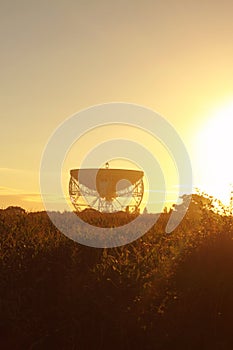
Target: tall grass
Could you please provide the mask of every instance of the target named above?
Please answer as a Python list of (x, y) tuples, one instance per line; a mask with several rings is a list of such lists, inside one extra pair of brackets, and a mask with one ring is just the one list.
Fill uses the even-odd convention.
[(194, 195), (187, 215), (177, 229), (169, 235), (164, 232), (170, 213), (162, 213), (157, 223), (143, 237), (132, 243), (118, 248), (99, 249), (83, 246), (70, 240), (59, 232), (53, 225), (45, 212), (28, 213), (18, 208), (11, 208), (0, 211), (0, 345), (2, 349), (177, 349), (231, 349), (233, 342), (231, 327), (233, 319), (233, 221), (231, 215), (223, 215), (215, 210), (215, 200), (200, 195)]

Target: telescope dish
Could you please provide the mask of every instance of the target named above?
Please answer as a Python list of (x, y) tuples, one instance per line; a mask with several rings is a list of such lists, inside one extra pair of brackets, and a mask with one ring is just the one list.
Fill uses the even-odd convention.
[(69, 194), (71, 199), (71, 201), (77, 212), (80, 212), (86, 209), (91, 208), (103, 213), (109, 213), (122, 211), (135, 213), (139, 211), (139, 207), (142, 200), (144, 191), (143, 176), (144, 175), (143, 171), (123, 169), (109, 169), (109, 164), (106, 162), (106, 167), (102, 169), (95, 168), (75, 169), (70, 170)]

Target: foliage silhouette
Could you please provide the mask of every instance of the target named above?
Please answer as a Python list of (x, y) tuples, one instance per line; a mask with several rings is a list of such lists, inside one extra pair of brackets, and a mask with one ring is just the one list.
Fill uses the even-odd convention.
[(176, 230), (169, 235), (164, 232), (170, 213), (162, 213), (157, 223), (143, 237), (132, 243), (122, 247), (107, 249), (97, 249), (83, 246), (70, 240), (59, 232), (53, 225), (45, 212), (27, 213), (23, 210), (8, 209), (0, 211), (0, 298), (0, 345), (2, 349), (131, 349), (231, 349), (233, 342), (231, 327), (233, 319), (233, 289), (232, 285), (233, 267), (233, 220), (227, 208), (216, 208), (216, 200), (203, 194), (197, 194), (192, 196), (192, 202), (185, 218)]

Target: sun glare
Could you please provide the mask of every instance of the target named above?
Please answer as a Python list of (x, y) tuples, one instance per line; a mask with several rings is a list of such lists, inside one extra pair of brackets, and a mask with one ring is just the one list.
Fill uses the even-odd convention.
[(233, 183), (233, 164), (232, 160), (233, 142), (233, 135), (232, 131), (233, 121), (233, 102), (222, 107), (213, 112), (207, 122), (198, 134), (195, 149), (199, 171), (198, 169), (198, 180), (201, 187), (207, 192), (215, 196), (221, 200), (226, 204), (229, 202), (229, 198), (230, 184)]

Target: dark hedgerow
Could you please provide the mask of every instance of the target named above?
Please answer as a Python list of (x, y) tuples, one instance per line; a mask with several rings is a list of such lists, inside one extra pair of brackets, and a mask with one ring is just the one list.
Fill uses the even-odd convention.
[(100, 249), (83, 246), (62, 235), (53, 225), (45, 212), (29, 213), (18, 207), (11, 207), (0, 211), (0, 349), (153, 349), (231, 349), (233, 342), (231, 327), (233, 319), (233, 224), (232, 215), (222, 207), (216, 210), (216, 200), (202, 195), (194, 195), (188, 213), (177, 229), (169, 235), (164, 232), (170, 213), (163, 213), (154, 227), (141, 238), (130, 244), (118, 248)]

